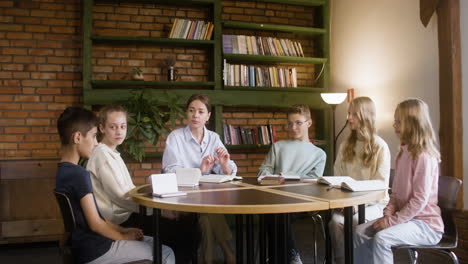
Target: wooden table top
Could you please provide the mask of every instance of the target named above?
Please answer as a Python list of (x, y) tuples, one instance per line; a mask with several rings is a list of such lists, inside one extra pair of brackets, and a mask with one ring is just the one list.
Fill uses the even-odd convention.
[(188, 192), (186, 196), (180, 196), (164, 198), (152, 197), (152, 187), (148, 184), (137, 187), (131, 191), (130, 195), (136, 203), (148, 207), (188, 212), (205, 213), (243, 214), (287, 213), (326, 210), (332, 208), (338, 208), (372, 202), (376, 201), (384, 197), (384, 191), (360, 192), (351, 192), (334, 189), (327, 190), (327, 186), (312, 182), (288, 181), (284, 185), (269, 186), (259, 185), (256, 178), (245, 178), (241, 181), (235, 181), (221, 184), (211, 183), (201, 183), (196, 187), (179, 187), (180, 191)]

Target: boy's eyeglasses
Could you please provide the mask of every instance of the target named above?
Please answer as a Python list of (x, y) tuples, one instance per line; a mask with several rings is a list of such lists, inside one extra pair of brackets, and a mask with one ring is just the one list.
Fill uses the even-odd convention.
[(301, 127), (304, 123), (308, 121), (309, 120), (304, 120), (306, 121), (301, 121), (289, 122), (287, 123), (288, 127), (292, 127), (294, 126)]

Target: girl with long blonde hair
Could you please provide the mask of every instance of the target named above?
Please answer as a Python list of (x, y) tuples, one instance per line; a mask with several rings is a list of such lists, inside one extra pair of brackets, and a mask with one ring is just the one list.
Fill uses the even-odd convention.
[(355, 244), (355, 263), (393, 263), (393, 255), (391, 247), (399, 245), (432, 245), (438, 243), (442, 236), (444, 228), (440, 209), (437, 204), (440, 154), (437, 148), (436, 137), (431, 122), (427, 104), (419, 99), (409, 99), (402, 102), (397, 106), (394, 117), (394, 129), (397, 136), (400, 140), (400, 150), (396, 160), (396, 169), (392, 187), (392, 192), (389, 203), (384, 210), (384, 216), (371, 222), (360, 225), (356, 228)]
[[(387, 186), (389, 180), (391, 159), (389, 149), (385, 141), (377, 135), (375, 123), (376, 117), (376, 111), (374, 102), (368, 97), (356, 97), (349, 105), (347, 119), (350, 133), (346, 140), (341, 144), (334, 167), (334, 176), (349, 176), (357, 180), (382, 180)], [(343, 232), (344, 218), (341, 210), (335, 210), (329, 223), (335, 263), (344, 263)], [(376, 203), (366, 205), (366, 215), (365, 220), (370, 221), (383, 216), (382, 212), (389, 199), (388, 195)], [(354, 223), (356, 226), (358, 215), (354, 214)]]

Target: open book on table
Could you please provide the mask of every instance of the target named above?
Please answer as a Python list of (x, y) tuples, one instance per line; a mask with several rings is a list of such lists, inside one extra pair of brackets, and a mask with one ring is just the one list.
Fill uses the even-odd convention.
[(326, 184), (333, 187), (345, 189), (352, 191), (366, 191), (383, 190), (387, 189), (385, 182), (380, 180), (355, 180), (348, 176), (324, 176), (318, 178), (317, 182), (319, 183)]
[(230, 175), (214, 174), (209, 174), (207, 175), (202, 175), (199, 180), (199, 182), (212, 183), (221, 183), (230, 181), (235, 180), (239, 180), (243, 178), (239, 176)]

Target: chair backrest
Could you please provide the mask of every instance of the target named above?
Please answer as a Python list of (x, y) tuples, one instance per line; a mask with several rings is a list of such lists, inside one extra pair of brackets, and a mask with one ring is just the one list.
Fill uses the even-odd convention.
[(390, 194), (392, 193), (392, 189), (391, 189), (393, 185), (393, 182), (395, 174), (395, 169), (390, 169), (389, 180), (389, 186), (388, 193)]
[(65, 230), (66, 232), (70, 233), (74, 231), (76, 227), (76, 222), (72, 206), (69, 197), (64, 193), (54, 191), (55, 196), (57, 200), (62, 214)]
[(438, 203), (439, 207), (450, 210), (455, 209), (459, 191), (462, 185), (462, 181), (454, 177), (443, 176), (439, 176), (438, 191)]

